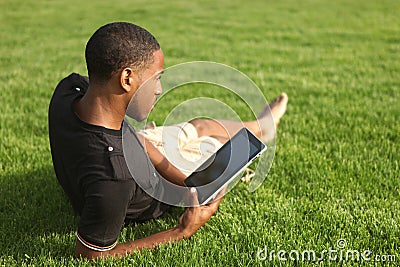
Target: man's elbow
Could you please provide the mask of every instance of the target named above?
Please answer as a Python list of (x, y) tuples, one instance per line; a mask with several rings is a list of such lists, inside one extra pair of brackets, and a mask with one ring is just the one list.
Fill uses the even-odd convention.
[(93, 250), (84, 246), (82, 243), (77, 240), (75, 250), (74, 257), (78, 258), (82, 258), (90, 260), (93, 260), (99, 258), (104, 258), (111, 255), (108, 251), (101, 252)]

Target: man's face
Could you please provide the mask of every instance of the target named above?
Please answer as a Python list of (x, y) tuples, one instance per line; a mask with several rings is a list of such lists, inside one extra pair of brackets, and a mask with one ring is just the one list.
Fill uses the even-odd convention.
[(154, 62), (146, 70), (142, 71), (141, 78), (141, 84), (137, 90), (134, 94), (126, 111), (127, 115), (138, 121), (143, 121), (147, 117), (149, 113), (153, 108), (156, 101), (158, 95), (162, 93), (162, 89), (160, 79), (162, 73), (164, 68), (164, 56), (161, 49), (154, 52), (153, 56)]

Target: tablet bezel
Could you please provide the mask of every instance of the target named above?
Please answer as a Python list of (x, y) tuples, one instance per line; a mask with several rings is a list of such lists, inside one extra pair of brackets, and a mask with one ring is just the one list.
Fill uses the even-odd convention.
[[(258, 157), (267, 150), (267, 146), (245, 127), (241, 129), (217, 151), (212, 155), (200, 166), (191, 174), (184, 180), (184, 184), (188, 187), (194, 187), (197, 189), (199, 204), (204, 205), (214, 199), (217, 194), (231, 182), (241, 173)], [(244, 135), (248, 141), (256, 147), (257, 151), (252, 155), (248, 155), (248, 159), (242, 162), (238, 167), (236, 171), (233, 171), (224, 177), (219, 176), (218, 178), (210, 183), (204, 184), (204, 182), (199, 180), (201, 177), (201, 173), (205, 173), (205, 169), (211, 164), (214, 164), (214, 160), (220, 153), (224, 153), (228, 146), (232, 147), (240, 135)], [(212, 186), (212, 184), (219, 179), (224, 179), (227, 181), (219, 181), (219, 184)], [(250, 154), (250, 150), (247, 152)]]

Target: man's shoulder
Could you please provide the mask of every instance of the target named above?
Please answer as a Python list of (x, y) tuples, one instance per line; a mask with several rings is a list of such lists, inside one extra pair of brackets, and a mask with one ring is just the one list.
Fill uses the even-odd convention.
[(52, 105), (58, 107), (60, 104), (56, 102), (61, 102), (63, 103), (68, 102), (68, 98), (74, 99), (76, 97), (84, 94), (87, 90), (89, 85), (89, 81), (87, 77), (80, 75), (76, 73), (73, 73), (68, 76), (62, 79), (57, 85), (52, 96), (50, 103), (50, 110), (52, 107)]
[(81, 129), (82, 124), (76, 116), (73, 109), (74, 100), (84, 95), (85, 92), (88, 86), (88, 78), (80, 75), (76, 73), (72, 73), (60, 81), (55, 90), (49, 104), (48, 113), (48, 123), (49, 129), (50, 145), (59, 144), (58, 147), (69, 147), (71, 142), (75, 143), (81, 140), (79, 129)]
[(71, 73), (71, 74), (61, 80), (56, 87), (56, 92), (58, 88), (65, 89), (74, 89), (79, 88), (78, 92), (79, 91), (83, 90), (85, 92), (87, 89), (89, 85), (89, 80), (87, 76), (83, 76), (77, 73)]

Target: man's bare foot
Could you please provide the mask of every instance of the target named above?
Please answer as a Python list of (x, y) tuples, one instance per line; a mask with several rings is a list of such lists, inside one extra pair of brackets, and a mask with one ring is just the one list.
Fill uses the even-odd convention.
[(269, 104), (270, 109), (276, 125), (278, 125), (280, 121), (280, 119), (284, 114), (286, 111), (288, 101), (288, 97), (286, 93), (283, 92), (273, 101)]
[(262, 132), (262, 138), (265, 142), (269, 141), (273, 138), (275, 133), (274, 126), (276, 127), (279, 123), (281, 118), (286, 111), (288, 101), (288, 97), (286, 93), (282, 93), (268, 105), (265, 106), (258, 115), (257, 118), (260, 124)]

